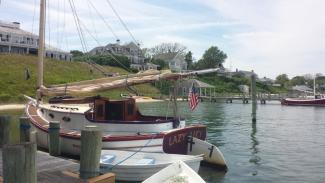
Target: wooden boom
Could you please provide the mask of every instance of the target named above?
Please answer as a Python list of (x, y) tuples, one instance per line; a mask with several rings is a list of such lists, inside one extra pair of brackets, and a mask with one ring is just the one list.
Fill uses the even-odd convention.
[(103, 78), (72, 83), (66, 84), (57, 85), (53, 85), (49, 87), (42, 86), (40, 89), (42, 96), (53, 96), (64, 95), (68, 94), (68, 95), (88, 93), (108, 90), (116, 88), (126, 87), (127, 86), (140, 84), (149, 83), (163, 79), (168, 80), (175, 80), (186, 77), (195, 75), (199, 75), (221, 71), (221, 68), (213, 68), (215, 69), (210, 69), (195, 71), (184, 73), (173, 73), (167, 70), (161, 71), (154, 70), (150, 70), (135, 74), (113, 77)]

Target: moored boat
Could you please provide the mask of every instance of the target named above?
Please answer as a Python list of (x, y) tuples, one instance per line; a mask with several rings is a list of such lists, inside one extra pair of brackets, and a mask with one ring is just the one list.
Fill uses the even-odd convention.
[[(196, 137), (205, 140), (206, 126), (202, 125), (191, 126), (185, 127), (185, 121), (179, 122), (176, 127), (173, 126), (175, 122), (172, 118), (166, 120), (166, 116), (162, 118), (156, 117), (143, 116), (138, 113), (134, 114), (143, 120), (136, 120), (136, 117), (132, 120), (125, 120), (126, 117), (120, 120), (96, 120), (96, 112), (88, 105), (81, 105), (45, 104), (36, 105), (35, 101), (30, 101), (26, 107), (26, 115), (31, 119), (31, 123), (37, 132), (37, 142), (40, 147), (48, 148), (49, 125), (50, 121), (59, 121), (61, 126), (60, 134), (61, 142), (61, 151), (66, 154), (79, 155), (80, 151), (80, 142), (81, 130), (88, 126), (97, 126), (102, 130), (103, 136), (103, 149), (128, 150), (135, 151), (141, 148), (142, 151), (155, 152), (163, 152), (162, 146), (164, 135), (171, 133), (191, 134), (195, 131), (200, 131), (202, 135)], [(119, 101), (121, 104), (134, 101), (132, 98), (128, 100)]]
[(100, 165), (102, 172), (106, 172), (109, 171), (115, 173), (117, 180), (128, 181), (142, 181), (146, 179), (166, 167), (180, 160), (184, 161), (190, 169), (194, 172), (198, 172), (201, 160), (203, 159), (202, 156), (179, 155), (177, 154), (151, 153), (138, 152), (120, 151), (103, 150), (101, 154)]
[(171, 183), (175, 182), (188, 183), (205, 183), (205, 182), (197, 173), (197, 171), (193, 171), (189, 166), (180, 160), (172, 164), (153, 175), (144, 181), (142, 182), (145, 183)]
[(325, 106), (325, 98), (320, 96), (321, 95), (315, 95), (315, 97), (311, 98), (286, 98), (281, 100), (281, 104), (284, 105), (302, 106)]

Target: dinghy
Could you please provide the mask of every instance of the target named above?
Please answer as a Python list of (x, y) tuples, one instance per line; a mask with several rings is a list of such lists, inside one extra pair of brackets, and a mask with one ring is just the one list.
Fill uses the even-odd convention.
[(195, 137), (200, 137), (202, 132), (193, 130), (192, 133), (188, 134), (183, 133), (171, 132), (165, 135), (163, 141), (163, 150), (165, 153), (176, 154), (195, 155), (204, 154), (204, 158), (203, 162), (210, 166), (220, 169), (223, 169), (227, 171), (227, 167), (226, 162), (223, 155), (219, 149), (214, 145), (206, 141), (199, 139)]
[(199, 175), (183, 162), (179, 161), (172, 164), (153, 175), (147, 179), (143, 182), (141, 183), (177, 183), (205, 183), (205, 182)]
[(184, 161), (193, 172), (198, 172), (201, 160), (203, 159), (201, 155), (199, 156), (183, 155), (173, 154), (155, 153), (133, 152), (128, 151), (106, 150), (102, 150), (100, 162), (101, 172), (111, 172), (115, 173), (117, 180), (126, 181), (142, 181), (146, 179), (166, 167), (180, 160)]
[(225, 159), (223, 155), (219, 149), (214, 145), (206, 141), (204, 141), (194, 137), (189, 137), (188, 142), (188, 147), (187, 154), (190, 155), (204, 154), (204, 163), (208, 165), (212, 165), (217, 167), (218, 168), (227, 170), (227, 167)]

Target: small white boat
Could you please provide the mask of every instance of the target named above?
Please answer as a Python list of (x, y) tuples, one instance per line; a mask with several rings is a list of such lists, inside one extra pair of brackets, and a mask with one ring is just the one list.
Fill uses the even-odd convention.
[(143, 182), (141, 183), (177, 183), (205, 183), (205, 182), (199, 175), (183, 162), (179, 161), (172, 164), (153, 175), (147, 179)]
[(227, 167), (225, 159), (223, 155), (219, 149), (214, 145), (206, 141), (204, 141), (194, 137), (189, 137), (188, 144), (187, 154), (190, 155), (204, 154), (204, 163), (215, 166), (218, 166), (218, 168), (225, 169), (227, 172)]
[(113, 172), (116, 176), (116, 180), (127, 181), (142, 181), (146, 179), (166, 167), (179, 160), (183, 161), (191, 168), (193, 172), (198, 172), (201, 160), (203, 160), (202, 156), (181, 155), (175, 154), (154, 153), (134, 152), (126, 151), (108, 150), (102, 150), (100, 162), (101, 172)]

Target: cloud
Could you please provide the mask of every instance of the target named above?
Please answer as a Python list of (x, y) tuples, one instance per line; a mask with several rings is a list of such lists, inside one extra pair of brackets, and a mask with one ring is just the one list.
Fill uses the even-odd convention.
[(209, 0), (200, 2), (204, 5), (215, 10), (219, 14), (226, 19), (237, 21), (243, 24), (239, 30), (229, 31), (223, 36), (226, 42), (232, 47), (231, 51), (228, 55), (233, 64), (241, 68), (253, 69), (262, 75), (266, 74), (274, 77), (281, 73), (287, 73), (291, 76), (307, 73), (324, 72), (319, 68), (324, 58), (324, 49), (325, 43), (324, 39), (325, 33), (325, 20), (322, 15), (325, 2), (321, 0), (308, 1), (304, 0), (300, 1), (289, 0), (283, 1), (263, 1), (251, 0), (247, 1), (221, 0)]
[[(196, 58), (200, 58), (203, 52), (211, 46), (218, 46), (228, 54), (227, 65), (231, 65), (235, 68), (250, 70), (254, 69), (259, 74), (273, 77), (282, 73), (287, 73), (291, 76), (307, 73), (323, 72), (321, 65), (325, 57), (325, 40), (325, 20), (323, 16), (323, 7), (325, 7), (325, 0), (302, 0), (298, 1), (292, 0), (247, 0), (243, 1), (233, 0), (186, 0), (164, 1), (134, 0), (110, 0), (113, 5), (118, 12), (137, 40), (141, 42), (143, 47), (150, 47), (163, 42), (178, 42), (184, 45), (193, 52)], [(55, 46), (65, 49), (81, 49), (80, 42), (68, 0), (59, 0), (57, 1), (49, 1), (49, 23), (47, 23), (47, 41)], [(4, 0), (0, 6), (0, 17), (7, 21), (20, 21), (23, 28), (27, 30), (37, 32), (38, 28), (38, 0), (27, 0), (23, 1), (13, 0)], [(99, 45), (87, 32), (89, 31), (102, 45), (115, 41), (116, 39), (88, 2), (88, 0), (75, 1), (78, 15), (83, 24), (87, 27), (88, 31), (84, 29), (85, 37), (90, 48)], [(93, 0), (91, 1), (122, 42), (132, 41), (131, 37), (123, 27), (105, 0)]]

